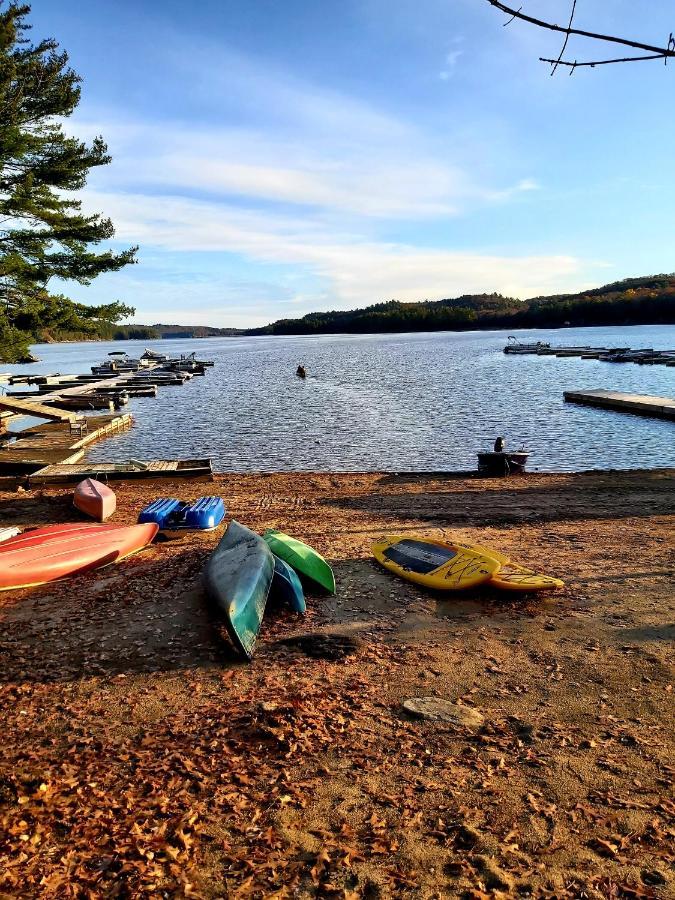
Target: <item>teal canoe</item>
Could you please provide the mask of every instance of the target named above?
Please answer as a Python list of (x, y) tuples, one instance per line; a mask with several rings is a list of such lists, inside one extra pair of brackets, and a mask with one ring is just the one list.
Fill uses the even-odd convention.
[(293, 611), (302, 614), (306, 614), (306, 605), (303, 588), (299, 578), (294, 569), (283, 560), (274, 555), (274, 573), (270, 593), (270, 600), (278, 600), (290, 606)]
[(237, 651), (248, 659), (252, 657), (260, 628), (274, 571), (274, 557), (266, 543), (260, 536), (233, 520), (205, 566), (203, 577), (205, 591), (219, 614), (223, 617), (229, 635)]
[(320, 554), (304, 543), (282, 532), (273, 529), (269, 529), (264, 533), (263, 538), (273, 553), (287, 563), (300, 574), (312, 580), (331, 593), (335, 594), (335, 582), (332, 569)]

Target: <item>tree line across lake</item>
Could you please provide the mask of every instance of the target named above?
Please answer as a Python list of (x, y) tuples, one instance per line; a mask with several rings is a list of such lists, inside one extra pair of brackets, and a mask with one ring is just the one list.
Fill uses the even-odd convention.
[(299, 319), (282, 319), (262, 328), (249, 330), (247, 334), (289, 334), (358, 333), (517, 328), (551, 328), (567, 326), (633, 325), (638, 324), (675, 324), (675, 273), (624, 280), (575, 294), (538, 297), (525, 301), (496, 294), (465, 295), (457, 298), (435, 301), (401, 302), (393, 300), (354, 310), (310, 313)]

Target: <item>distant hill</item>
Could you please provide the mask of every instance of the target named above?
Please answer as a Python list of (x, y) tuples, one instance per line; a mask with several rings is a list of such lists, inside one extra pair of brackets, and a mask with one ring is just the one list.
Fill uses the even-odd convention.
[(104, 339), (126, 340), (133, 339), (143, 340), (181, 338), (203, 338), (219, 336), (234, 336), (247, 333), (240, 329), (232, 328), (222, 328), (197, 325), (191, 326), (164, 324), (159, 323), (151, 325), (136, 325), (132, 324), (115, 326), (110, 329), (110, 334), (103, 335)]
[(279, 334), (362, 333), (548, 327), (649, 324), (675, 324), (675, 274), (663, 274), (623, 280), (575, 294), (555, 295), (522, 300), (495, 294), (463, 295), (457, 298), (434, 301), (401, 302), (393, 300), (349, 311), (314, 312), (297, 319), (280, 319), (265, 327), (247, 330), (246, 334)]

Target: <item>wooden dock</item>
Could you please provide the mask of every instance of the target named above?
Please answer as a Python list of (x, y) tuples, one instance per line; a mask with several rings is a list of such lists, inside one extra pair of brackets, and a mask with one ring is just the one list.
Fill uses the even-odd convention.
[[(77, 417), (76, 413), (65, 410), (61, 410), (51, 406), (46, 406), (39, 402), (34, 402), (31, 400), (13, 398), (9, 395), (0, 396), (0, 409), (8, 411), (13, 415), (30, 416), (34, 416), (58, 422), (68, 422)], [(46, 398), (40, 397), (41, 402)]]
[(564, 401), (641, 415), (675, 420), (675, 400), (666, 398), (602, 390), (593, 390), (580, 392), (568, 391), (564, 392)]
[(0, 473), (10, 475), (29, 474), (47, 466), (62, 463), (74, 463), (82, 458), (88, 445), (103, 438), (112, 433), (116, 433), (131, 426), (132, 418), (130, 414), (116, 415), (90, 416), (86, 418), (84, 428), (75, 423), (52, 422), (36, 426), (11, 436), (0, 450)]
[(69, 463), (48, 465), (30, 475), (29, 484), (54, 483), (73, 483), (88, 477), (95, 478), (104, 482), (111, 480), (148, 479), (188, 477), (192, 479), (199, 478), (212, 479), (212, 463), (210, 458), (190, 460), (156, 460), (144, 462), (133, 460), (120, 463), (93, 462), (89, 463)]

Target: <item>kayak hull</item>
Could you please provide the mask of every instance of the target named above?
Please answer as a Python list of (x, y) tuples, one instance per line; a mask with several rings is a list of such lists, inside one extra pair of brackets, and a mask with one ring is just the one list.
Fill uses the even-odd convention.
[(425, 587), (445, 591), (467, 589), (486, 582), (500, 569), (500, 562), (465, 546), (419, 536), (392, 535), (384, 537), (373, 545), (372, 552), (379, 563), (398, 576)]
[(116, 509), (116, 495), (108, 486), (95, 479), (87, 478), (75, 486), (73, 497), (73, 504), (78, 510), (96, 520), (102, 522), (112, 516)]
[(298, 576), (291, 566), (278, 557), (274, 555), (274, 571), (270, 593), (270, 598), (286, 603), (294, 611), (301, 614), (306, 614), (306, 604), (302, 584)]
[(206, 594), (217, 612), (223, 619), (231, 640), (238, 653), (247, 659), (252, 659), (273, 577), (274, 559), (270, 549), (261, 537), (232, 519), (221, 540), (207, 562), (202, 576)]
[(269, 529), (263, 534), (263, 538), (274, 554), (288, 564), (298, 573), (313, 581), (330, 593), (335, 593), (335, 581), (333, 571), (326, 561), (317, 551), (300, 541), (275, 529)]
[(157, 533), (157, 526), (152, 524), (127, 526), (101, 525), (86, 523), (72, 523), (35, 529), (8, 540), (0, 544), (0, 591), (45, 584), (75, 574), (118, 562), (148, 545)]

